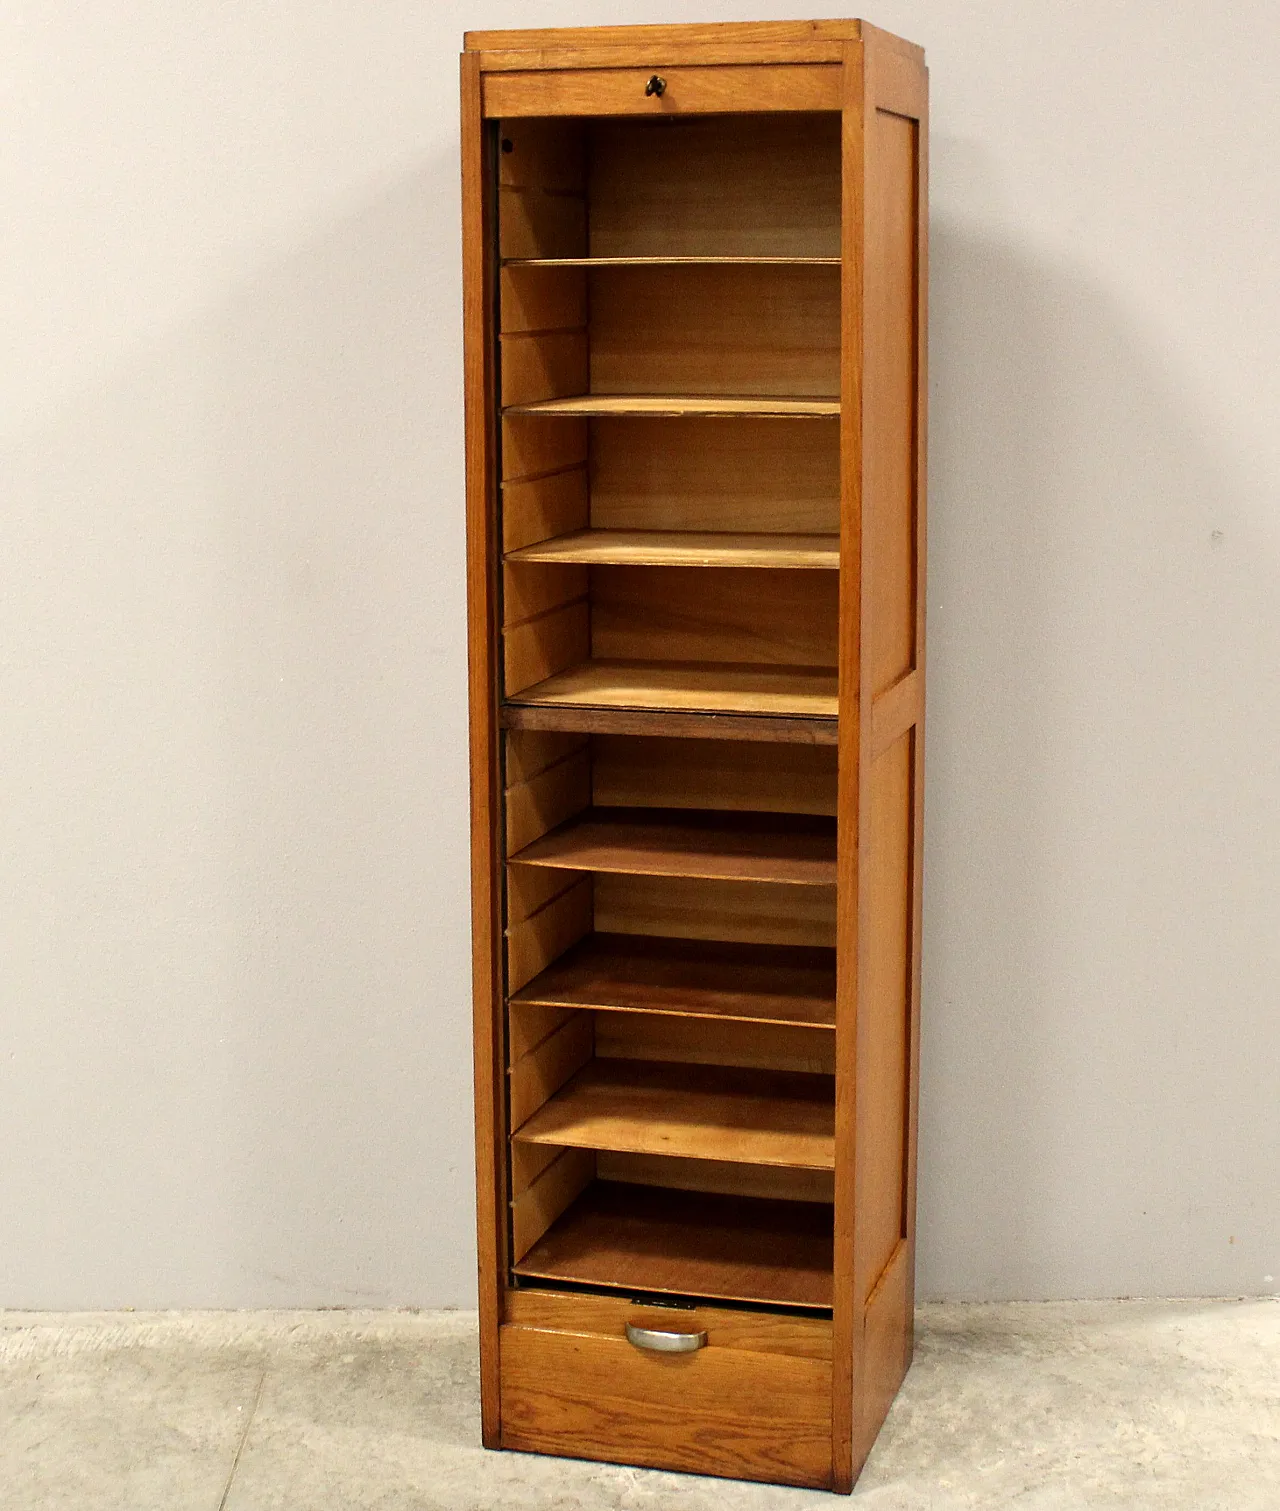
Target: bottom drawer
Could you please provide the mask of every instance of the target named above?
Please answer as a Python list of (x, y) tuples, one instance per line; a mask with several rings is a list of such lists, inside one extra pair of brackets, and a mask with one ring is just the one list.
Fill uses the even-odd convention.
[[(610, 1298), (519, 1291), (509, 1296), (508, 1319), (499, 1336), (502, 1447), (682, 1471), (815, 1487), (830, 1487), (832, 1470), (830, 1322), (710, 1309), (692, 1311), (645, 1308)], [(707, 1332), (706, 1346), (689, 1353), (658, 1353), (636, 1347), (626, 1336), (627, 1323), (652, 1329)]]

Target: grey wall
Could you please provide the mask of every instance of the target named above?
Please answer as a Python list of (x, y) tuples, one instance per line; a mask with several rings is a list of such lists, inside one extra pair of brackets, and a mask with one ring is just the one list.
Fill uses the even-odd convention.
[[(373, 0), (238, 7), (188, 1), (93, 8), (55, 0), (0, 16), (0, 267), (6, 310), (0, 384), (0, 1306), (468, 1304), (472, 1291), (455, 58), (464, 26), (839, 14), (823, 5), (428, 4)], [(1280, 14), (1269, 0), (1237, 0), (1212, 18), (1188, 0), (1115, 6), (884, 0), (871, 18), (928, 46), (933, 75), (931, 711), (920, 1234), (923, 1295), (1007, 1297), (1274, 1291), (1280, 1271), (1280, 896), (1280, 456), (1276, 234), (1280, 218)]]

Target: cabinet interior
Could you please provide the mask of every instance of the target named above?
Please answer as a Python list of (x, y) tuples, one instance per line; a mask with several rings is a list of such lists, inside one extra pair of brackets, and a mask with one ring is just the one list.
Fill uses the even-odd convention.
[[(497, 192), (503, 745), (511, 1267), (516, 1280), (824, 1310), (832, 1306), (835, 1020), (836, 693), (840, 539), (840, 117), (834, 113), (590, 120), (526, 118), (498, 123)], [(694, 738), (679, 720), (692, 713), (730, 716), (725, 738)], [(735, 714), (775, 720), (768, 742), (732, 738)], [(565, 716), (594, 710), (589, 728)]]

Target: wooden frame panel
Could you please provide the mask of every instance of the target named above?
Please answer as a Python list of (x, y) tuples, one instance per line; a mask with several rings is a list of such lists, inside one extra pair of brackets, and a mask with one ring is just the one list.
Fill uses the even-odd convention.
[[(484, 1443), (850, 1489), (910, 1359), (914, 1275), (924, 724), (927, 78), (920, 49), (859, 22), (473, 33), (462, 71), (473, 911), (482, 1423)], [(587, 1207), (607, 1226), (626, 1207), (603, 1193), (789, 1205), (834, 1213), (834, 1277), (809, 1257), (827, 1298), (795, 1292), (799, 1306), (833, 1303), (820, 1376), (805, 1384), (799, 1470), (762, 1406), (787, 1385), (774, 1357), (762, 1349), (751, 1390), (714, 1416), (722, 1455), (673, 1429), (669, 1382), (612, 1335), (583, 1352), (584, 1368), (631, 1379), (609, 1424), (579, 1399), (556, 1401), (538, 1364), (620, 1298), (512, 1294), (510, 1266), (533, 1247), (543, 1256)], [(742, 1147), (726, 1162), (690, 1144), (680, 1170), (641, 1131), (618, 1151), (510, 1138), (510, 1107), (525, 1121), (585, 1071), (651, 1064), (659, 1086), (684, 1086), (682, 1077), (835, 1074), (831, 1168), (807, 1168), (793, 1193)], [(638, 806), (829, 814), (831, 744), (838, 743), (836, 886), (602, 873), (505, 860), (592, 801)], [(579, 959), (600, 931), (742, 947), (818, 946), (836, 960), (834, 1027), (689, 1013), (532, 999), (506, 1003), (569, 950)], [(840, 253), (839, 402), (817, 398), (818, 333), (801, 330), (796, 370), (771, 358), (767, 317), (742, 350), (774, 390), (757, 394), (701, 349), (726, 339), (724, 291), (834, 286), (834, 270), (817, 264)], [(825, 131), (819, 111), (840, 112), (840, 219), (836, 246), (830, 165), (813, 158), (804, 182), (781, 148), (750, 171), (778, 192), (741, 195), (732, 175), (763, 141)], [(572, 543), (505, 564), (501, 556), (590, 529), (737, 531), (707, 565), (662, 555), (680, 543), (637, 539), (631, 559), (614, 543)], [(836, 535), (840, 574), (771, 565), (731, 590), (761, 536)], [(762, 759), (720, 791), (700, 741), (781, 741), (776, 772)], [(774, 683), (749, 695), (721, 684), (751, 639)], [(592, 269), (589, 255), (723, 258), (720, 265)], [(646, 186), (643, 147), (683, 116), (666, 165)], [(620, 759), (622, 733), (659, 736), (656, 760)], [(737, 141), (723, 113), (780, 113)], [(658, 687), (651, 665), (693, 667), (697, 684)], [(592, 688), (565, 689), (595, 642)], [(789, 195), (795, 224), (779, 237), (768, 217)], [(792, 576), (797, 590), (779, 618), (774, 590)], [(682, 323), (673, 281), (698, 293)], [(647, 325), (632, 314), (637, 301), (659, 312)], [(664, 371), (690, 392), (664, 396)], [(660, 67), (666, 91), (643, 94)], [(704, 1293), (767, 1298), (767, 1289)]]

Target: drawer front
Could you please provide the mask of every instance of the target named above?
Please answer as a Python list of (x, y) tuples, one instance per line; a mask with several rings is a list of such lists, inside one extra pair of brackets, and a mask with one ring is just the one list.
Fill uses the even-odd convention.
[[(532, 1310), (554, 1322), (552, 1327), (505, 1323), (499, 1336), (502, 1447), (681, 1471), (823, 1488), (831, 1486), (832, 1461), (830, 1324), (760, 1314), (653, 1310), (597, 1298), (554, 1297), (564, 1309), (559, 1319), (540, 1303)], [(658, 1353), (635, 1347), (625, 1336), (626, 1322), (664, 1330), (706, 1329), (707, 1345), (692, 1353)], [(572, 1313), (578, 1301), (587, 1303), (575, 1320)]]
[[(842, 107), (842, 67), (834, 64), (781, 64), (705, 67), (587, 69), (486, 74), (483, 80), (483, 107), (486, 117), (573, 115), (665, 115), (765, 111), (836, 111)], [(645, 92), (655, 75), (663, 81), (662, 93)]]

